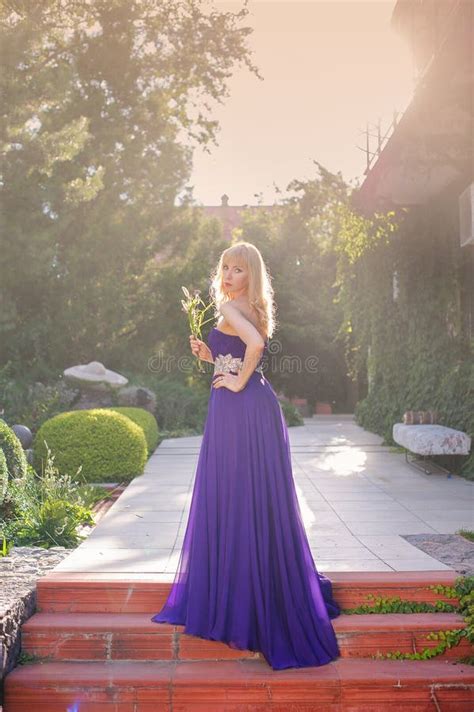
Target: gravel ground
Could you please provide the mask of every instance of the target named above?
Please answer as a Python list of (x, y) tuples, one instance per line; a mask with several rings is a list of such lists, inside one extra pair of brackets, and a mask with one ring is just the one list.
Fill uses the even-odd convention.
[(0, 579), (2, 583), (0, 590), (0, 615), (14, 601), (34, 587), (37, 579), (61, 562), (73, 550), (60, 547), (46, 549), (38, 547), (13, 547), (8, 556), (0, 557)]
[(412, 534), (403, 536), (410, 543), (431, 556), (451, 567), (460, 574), (468, 576), (474, 575), (474, 543), (459, 535), (455, 534)]

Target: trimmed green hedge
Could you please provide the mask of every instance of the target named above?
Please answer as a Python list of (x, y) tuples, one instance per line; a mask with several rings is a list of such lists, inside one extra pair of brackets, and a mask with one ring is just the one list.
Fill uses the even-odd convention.
[(62, 413), (43, 423), (36, 435), (33, 446), (35, 468), (41, 473), (47, 454), (45, 441), (55, 457), (54, 462), (60, 474), (67, 474), (75, 478), (79, 467), (83, 466), (79, 478), (92, 482), (102, 482), (129, 481), (143, 472), (148, 456), (147, 442), (143, 429), (128, 417), (111, 409), (98, 409), (70, 411)]
[(0, 447), (0, 505), (3, 501), (4, 497), (7, 490), (8, 480), (8, 471), (6, 459), (3, 451)]
[(10, 477), (21, 477), (26, 474), (27, 466), (27, 459), (21, 443), (13, 430), (0, 418), (0, 448), (4, 453), (7, 467)]
[(159, 439), (159, 434), (157, 422), (153, 414), (143, 408), (137, 407), (118, 406), (109, 408), (109, 409), (122, 414), (128, 417), (134, 422), (141, 427), (145, 435), (147, 442), (149, 454), (151, 453), (156, 449)]

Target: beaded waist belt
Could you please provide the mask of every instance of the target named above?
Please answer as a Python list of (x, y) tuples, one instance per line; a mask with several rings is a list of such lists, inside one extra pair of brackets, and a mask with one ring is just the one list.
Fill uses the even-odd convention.
[[(231, 353), (226, 355), (218, 354), (215, 359), (214, 364), (214, 375), (217, 373), (228, 373), (232, 372), (237, 373), (243, 368), (243, 360), (239, 357), (233, 357)], [(263, 369), (262, 365), (258, 365), (255, 370), (263, 375)]]

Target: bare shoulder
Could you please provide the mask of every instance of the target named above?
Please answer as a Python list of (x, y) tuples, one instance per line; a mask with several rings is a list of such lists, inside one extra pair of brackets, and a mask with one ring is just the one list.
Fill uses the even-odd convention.
[(223, 317), (219, 323), (219, 329), (223, 325), (227, 333), (235, 332), (226, 320), (225, 316), (226, 308), (235, 309), (253, 325), (265, 340), (265, 334), (263, 334), (260, 326), (258, 312), (249, 303), (247, 299), (243, 298), (242, 299), (238, 298), (229, 302), (224, 303), (221, 308), (221, 312)]

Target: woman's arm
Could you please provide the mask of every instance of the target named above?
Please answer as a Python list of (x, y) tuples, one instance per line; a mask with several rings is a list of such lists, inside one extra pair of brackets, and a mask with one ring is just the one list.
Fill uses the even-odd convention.
[(238, 375), (240, 390), (244, 388), (258, 364), (264, 349), (265, 343), (261, 335), (255, 327), (236, 306), (226, 302), (220, 306), (220, 312), (228, 323), (234, 328), (238, 335), (247, 344), (242, 367)]

